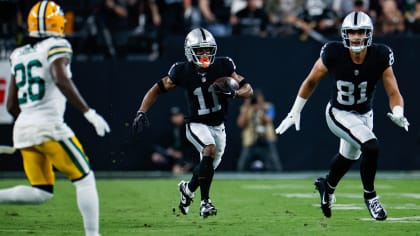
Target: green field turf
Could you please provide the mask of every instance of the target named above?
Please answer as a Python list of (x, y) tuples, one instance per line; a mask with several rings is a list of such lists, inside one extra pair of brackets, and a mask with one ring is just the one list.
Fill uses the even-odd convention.
[[(212, 188), (211, 195), (213, 202), (218, 209), (218, 215), (201, 220), (198, 213), (199, 203), (199, 192), (190, 210), (190, 214), (186, 216), (180, 214), (177, 208), (179, 197), (177, 186), (179, 179), (98, 179), (97, 184), (100, 196), (101, 214), (100, 224), (102, 236), (148, 235), (170, 236), (224, 235), (231, 236), (290, 235), (294, 236), (345, 235), (381, 236), (388, 235), (420, 235), (420, 179), (377, 179), (376, 187), (382, 201), (388, 212), (388, 221), (378, 222), (371, 219), (362, 199), (361, 184), (359, 178), (345, 178), (339, 185), (336, 193), (337, 201), (330, 219), (323, 217), (319, 205), (319, 197), (313, 186), (313, 178), (247, 179), (215, 179)], [(44, 236), (55, 235), (83, 235), (82, 221), (76, 206), (74, 187), (70, 182), (60, 179), (56, 185), (54, 198), (46, 204), (37, 206), (23, 205), (0, 205), (0, 235), (40, 235)], [(0, 187), (7, 187), (16, 184), (27, 184), (24, 179), (0, 179)]]

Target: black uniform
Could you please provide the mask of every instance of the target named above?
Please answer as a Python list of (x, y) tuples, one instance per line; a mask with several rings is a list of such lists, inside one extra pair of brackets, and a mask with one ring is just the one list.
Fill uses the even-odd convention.
[(332, 42), (324, 45), (321, 51), (321, 57), (324, 64), (328, 69), (329, 73), (333, 80), (333, 86), (330, 103), (337, 109), (349, 111), (355, 111), (360, 114), (364, 114), (372, 109), (372, 104), (377, 81), (381, 79), (384, 71), (393, 64), (394, 58), (392, 50), (385, 45), (379, 44), (373, 44), (367, 48), (367, 54), (363, 64), (355, 64), (351, 59), (349, 49), (344, 47), (341, 42)]
[(185, 117), (187, 122), (194, 122), (201, 123), (212, 126), (217, 126), (224, 122), (228, 103), (226, 98), (216, 94), (212, 85), (214, 81), (218, 78), (231, 75), (235, 71), (236, 67), (233, 61), (227, 57), (216, 57), (213, 64), (203, 72), (201, 72), (196, 68), (192, 62), (176, 62), (171, 68), (168, 74), (169, 78), (178, 86), (185, 88), (187, 90), (189, 106), (189, 116)]

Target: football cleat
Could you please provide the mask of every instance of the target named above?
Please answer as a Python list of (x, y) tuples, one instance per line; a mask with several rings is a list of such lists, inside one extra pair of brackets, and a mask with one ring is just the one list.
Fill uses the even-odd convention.
[(333, 194), (328, 194), (326, 191), (326, 179), (321, 177), (317, 179), (314, 184), (319, 192), (321, 201), (320, 205), (324, 216), (329, 217), (327, 218), (331, 217), (331, 212), (332, 204), (336, 202), (335, 195)]
[(210, 199), (206, 200), (202, 200), (201, 202), (200, 211), (200, 215), (203, 219), (208, 217), (209, 216), (215, 215), (217, 214), (217, 210), (213, 204), (212, 204)]
[(179, 208), (182, 214), (186, 215), (187, 213), (188, 215), (189, 208), (194, 197), (194, 193), (188, 194), (187, 191), (187, 187), (188, 183), (182, 180), (178, 185), (179, 187), (180, 195), (180, 199)]
[(371, 199), (365, 199), (365, 203), (367, 207), (372, 218), (373, 218), (376, 220), (385, 220), (387, 217), (387, 213), (380, 202), (378, 197), (375, 197)]

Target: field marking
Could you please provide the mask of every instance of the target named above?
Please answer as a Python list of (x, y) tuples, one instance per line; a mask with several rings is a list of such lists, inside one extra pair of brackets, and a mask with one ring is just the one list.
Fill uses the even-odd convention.
[[(335, 210), (357, 210), (364, 209), (367, 207), (363, 204), (338, 204), (336, 203), (332, 205), (332, 208)], [(398, 205), (394, 205), (384, 204), (384, 206), (386, 209), (405, 210), (420, 210), (420, 205), (410, 204)], [(311, 205), (318, 208), (319, 206), (319, 204), (313, 204)]]
[[(313, 184), (308, 185), (302, 184), (245, 184), (240, 186), (242, 187), (240, 188), (247, 189), (264, 189), (262, 190), (271, 189), (303, 189), (314, 188)], [(362, 185), (346, 185), (343, 189), (345, 192), (347, 188), (348, 189), (352, 190), (353, 189), (360, 189), (362, 192)], [(376, 188), (379, 189), (391, 189), (395, 188), (394, 186), (390, 185), (386, 185), (376, 184)], [(412, 193), (414, 194), (418, 194), (419, 199), (420, 198), (420, 194), (416, 193)]]
[(246, 189), (254, 189), (259, 190), (259, 189), (263, 190), (272, 189), (304, 189), (308, 188), (304, 185), (300, 185), (294, 184), (295, 185), (289, 184), (283, 184), (267, 185), (258, 184), (254, 185), (242, 185), (241, 188)]
[(420, 193), (400, 193), (398, 194), (392, 193), (388, 194), (384, 194), (384, 195), (388, 195), (392, 196), (395, 195), (403, 197), (411, 198), (420, 199)]
[[(409, 217), (389, 217), (383, 222), (398, 223), (420, 223), (420, 216), (413, 216)], [(375, 221), (374, 219), (370, 218), (361, 218), (358, 220), (367, 221)]]
[[(14, 229), (10, 228), (11, 229), (0, 229), (0, 232), (13, 232), (30, 233), (47, 232), (58, 232), (60, 235), (63, 231), (58, 229), (57, 230), (51, 229), (47, 229), (47, 230), (39, 228), (35, 229), (26, 229), (18, 228)], [(79, 234), (84, 232), (80, 230), (72, 230), (66, 229), (65, 232), (68, 233), (75, 233)]]
[[(317, 196), (319, 196), (319, 194), (315, 192), (316, 193), (276, 193), (272, 195), (276, 196), (280, 196), (290, 198), (311, 198)], [(379, 194), (379, 196), (390, 196), (407, 198), (416, 199), (420, 199), (420, 194), (418, 193), (382, 193), (384, 194)], [(345, 198), (356, 199), (362, 198), (362, 194), (346, 193), (338, 193), (334, 195), (338, 198), (337, 199), (341, 198)]]

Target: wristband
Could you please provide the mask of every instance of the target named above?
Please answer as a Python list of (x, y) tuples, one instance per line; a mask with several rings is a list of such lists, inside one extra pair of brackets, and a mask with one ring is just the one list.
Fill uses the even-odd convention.
[(397, 105), (393, 107), (392, 110), (393, 115), (400, 117), (403, 117), (404, 115), (404, 108), (402, 106), (398, 105)]
[(308, 99), (305, 99), (299, 96), (297, 96), (295, 101), (292, 107), (291, 112), (292, 113), (300, 113), (302, 110), (307, 100)]

